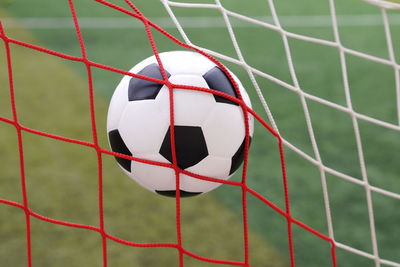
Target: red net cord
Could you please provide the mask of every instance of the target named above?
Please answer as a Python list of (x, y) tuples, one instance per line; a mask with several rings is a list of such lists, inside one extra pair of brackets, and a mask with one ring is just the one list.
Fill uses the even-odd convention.
[[(281, 137), (257, 114), (245, 104), (235, 81), (225, 67), (213, 57), (198, 49), (181, 42), (145, 17), (130, 0), (125, 0), (133, 11), (128, 10), (104, 0), (94, 0), (97, 2), (142, 21), (146, 30), (149, 41), (161, 70), (163, 80), (156, 79), (136, 74), (91, 61), (87, 57), (86, 52), (74, 6), (73, 1), (69, 0), (70, 7), (81, 50), (82, 57), (75, 57), (10, 38), (6, 34), (0, 20), (0, 37), (4, 42), (6, 50), (12, 112), (13, 118), (9, 119), (0, 116), (0, 121), (14, 125), (17, 131), (23, 204), (0, 198), (0, 203), (19, 208), (25, 210), (26, 226), (27, 250), (28, 267), (32, 265), (30, 216), (50, 223), (98, 232), (102, 236), (103, 258), (103, 266), (107, 267), (107, 240), (109, 239), (124, 245), (135, 247), (168, 247), (177, 249), (179, 253), (179, 265), (184, 267), (183, 260), (184, 254), (202, 261), (218, 264), (249, 267), (251, 263), (249, 257), (247, 209), (247, 193), (252, 195), (286, 218), (291, 267), (295, 266), (294, 248), (292, 234), (292, 224), (295, 224), (331, 244), (332, 266), (337, 267), (334, 240), (292, 217), (290, 211), (290, 206), (282, 141)], [(173, 107), (174, 99), (173, 90), (193, 90), (205, 92), (221, 96), (239, 104), (243, 111), (246, 131), (245, 152), (241, 182), (216, 179), (195, 174), (178, 168), (175, 149), (174, 127), (170, 127), (171, 131), (171, 144), (173, 159), (173, 164), (163, 163), (138, 158), (110, 151), (99, 146), (95, 118), (92, 71), (94, 67), (166, 85), (169, 89), (170, 111), (170, 124), (174, 126), (174, 111)], [(14, 95), (13, 74), (10, 50), (10, 43), (26, 47), (44, 53), (85, 64), (87, 72), (90, 103), (90, 108), (93, 142), (88, 142), (59, 136), (28, 128), (20, 124), (18, 120)], [(50, 138), (93, 148), (97, 154), (98, 167), (99, 227), (68, 222), (45, 217), (33, 211), (29, 207), (26, 187), (22, 131)], [(137, 243), (124, 240), (107, 233), (104, 226), (103, 197), (102, 154), (106, 154), (153, 165), (174, 169), (176, 176), (176, 221), (177, 243)], [(241, 187), (242, 195), (244, 261), (234, 261), (208, 258), (196, 254), (185, 249), (182, 243), (180, 204), (179, 177), (181, 173), (198, 179)], [(208, 58), (220, 67), (230, 79), (236, 90), (238, 99), (223, 93), (206, 88), (176, 84), (172, 84), (168, 79), (162, 63), (151, 31), (153, 28), (180, 46), (197, 52)], [(285, 210), (281, 209), (253, 189), (249, 188), (246, 183), (246, 177), (248, 161), (249, 133), (249, 113), (260, 123), (278, 140), (285, 200)]]

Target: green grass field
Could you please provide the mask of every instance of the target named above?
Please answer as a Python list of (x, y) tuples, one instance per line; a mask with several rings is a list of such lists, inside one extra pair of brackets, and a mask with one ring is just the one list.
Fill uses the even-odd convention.
[[(18, 117), (23, 126), (75, 139), (92, 141), (86, 68), (82, 64), (65, 60), (15, 45), (11, 45)], [(76, 223), (99, 226), (97, 157), (93, 149), (50, 139), (23, 132), (28, 201), (31, 209), (44, 216)], [(176, 242), (175, 201), (151, 193), (141, 188), (124, 175), (111, 156), (103, 155), (104, 220), (106, 232), (131, 242)], [(184, 247), (197, 254), (217, 259), (244, 260), (241, 189), (230, 186), (222, 186), (213, 192), (202, 196), (182, 200), (182, 235)], [(50, 26), (39, 28), (26, 22), (26, 18), (71, 18), (68, 1), (10, 1), (1, 1), (0, 16), (8, 19), (3, 23), (7, 36), (75, 56), (81, 56), (75, 29)], [(31, 218), (33, 266), (102, 266), (102, 242), (99, 233), (56, 225)], [(392, 67), (346, 54), (346, 60), (352, 104), (355, 111), (389, 123), (398, 124), (394, 72)], [(352, 120), (348, 114), (307, 99), (312, 123), (322, 162), (328, 167), (361, 180), (362, 176)], [(326, 172), (327, 184), (335, 241), (373, 255), (365, 188)], [(289, 38), (289, 43), (297, 78), (304, 92), (346, 107), (338, 49)], [(126, 70), (153, 53), (144, 31), (132, 21), (132, 27), (115, 28), (83, 27), (82, 32), (89, 60)], [(269, 267), (290, 266), (286, 219), (249, 194), (248, 209), (251, 266)], [(285, 149), (291, 212), (294, 217), (326, 235), (328, 230), (319, 168), (289, 149)], [(400, 190), (398, 155), (400, 148), (400, 132), (358, 120), (369, 184), (399, 194)], [(234, 32), (247, 64), (293, 85), (280, 33), (262, 27), (248, 25), (231, 17)], [(277, 142), (260, 124), (256, 124), (255, 136), (251, 147), (247, 177), (248, 185), (281, 208), (285, 208)], [(310, 156), (315, 158), (299, 95), (260, 76), (256, 77), (283, 138)], [(365, 15), (379, 17), (380, 10), (359, 0), (336, 0), (340, 38), (345, 47), (389, 60), (383, 24), (349, 24), (349, 18)], [(379, 257), (386, 260), (400, 263), (399, 200), (371, 192)], [(27, 266), (25, 216), (23, 210), (1, 204), (0, 210), (0, 261), (6, 266)], [(0, 169), (0, 198), (22, 203), (17, 138), (15, 128), (1, 122)], [(178, 266), (178, 252), (171, 248), (141, 248), (129, 247), (107, 240), (108, 266)], [(296, 266), (332, 266), (329, 243), (293, 224), (294, 247)], [(101, 146), (108, 149), (105, 126), (108, 102), (122, 75), (92, 67), (95, 93), (96, 122)], [(226, 27), (211, 27), (184, 27), (186, 34), (194, 44), (237, 58)], [(282, 22), (295, 15), (299, 21), (314, 16), (329, 16), (329, 2), (320, 0), (294, 1), (273, 1)], [(93, 1), (74, 1), (78, 18), (123, 18), (127, 16)], [(4, 43), (0, 43), (0, 117), (12, 118)], [(227, 9), (252, 17), (271, 16), (267, 1), (255, 1), (250, 5), (241, 1), (220, 1)], [(331, 25), (300, 26), (288, 23), (287, 31), (332, 41), (334, 37)], [(249, 92), (255, 110), (269, 123), (245, 69), (222, 60), (239, 77)], [(373, 260), (336, 248), (338, 266), (377, 266)], [(165, 18), (169, 16), (160, 1), (132, 1), (148, 18)], [(178, 18), (221, 18), (221, 14), (215, 9), (191, 9), (173, 8)], [(158, 51), (178, 50), (179, 46), (154, 31)], [(393, 23), (391, 30), (396, 59), (400, 61), (400, 25)], [(184, 256), (185, 266), (211, 266), (213, 265)], [(177, 30), (168, 26), (172, 22), (166, 22), (167, 31), (182, 40)], [(398, 13), (390, 11), (389, 20), (395, 23)], [(124, 1), (112, 1), (128, 9)], [(191, 2), (214, 3), (200, 0)]]

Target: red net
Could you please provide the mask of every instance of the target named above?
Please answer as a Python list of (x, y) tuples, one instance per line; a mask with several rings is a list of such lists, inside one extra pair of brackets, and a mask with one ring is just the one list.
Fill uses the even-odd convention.
[[(331, 244), (332, 266), (336, 267), (335, 245), (334, 240), (291, 217), (282, 141), (281, 137), (259, 116), (245, 104), (236, 83), (227, 70), (219, 61), (202, 51), (187, 44), (181, 42), (164, 30), (145, 17), (129, 0), (125, 0), (133, 11), (128, 10), (109, 2), (102, 0), (95, 1), (110, 8), (117, 10), (141, 21), (144, 25), (153, 51), (162, 72), (163, 80), (159, 80), (144, 76), (130, 73), (126, 71), (91, 61), (87, 58), (86, 52), (73, 2), (69, 0), (69, 4), (80, 46), (82, 57), (77, 57), (68, 55), (14, 39), (7, 36), (0, 20), (0, 36), (4, 42), (6, 51), (13, 120), (0, 116), (1, 121), (15, 126), (17, 132), (18, 142), (23, 203), (19, 203), (0, 198), (1, 203), (25, 210), (28, 266), (32, 266), (31, 245), (31, 233), (30, 220), (31, 216), (50, 223), (98, 232), (102, 236), (103, 259), (103, 266), (107, 266), (107, 239), (129, 246), (136, 247), (168, 247), (177, 249), (179, 253), (179, 265), (183, 266), (183, 255), (185, 254), (198, 260), (218, 264), (238, 266), (251, 266), (249, 258), (247, 204), (246, 195), (251, 194), (286, 218), (287, 224), (287, 236), (288, 240), (291, 266), (295, 266), (294, 250), (292, 236), (292, 224), (296, 224), (313, 234)], [(95, 118), (93, 91), (92, 67), (98, 68), (166, 85), (169, 89), (170, 111), (170, 124), (174, 126), (173, 97), (173, 89), (195, 90), (215, 94), (240, 104), (244, 114), (246, 134), (245, 153), (241, 182), (220, 180), (194, 174), (178, 168), (175, 150), (174, 127), (171, 127), (171, 141), (173, 164), (162, 163), (133, 157), (113, 152), (99, 146)], [(15, 102), (13, 76), (10, 48), (10, 43), (69, 60), (82, 63), (86, 66), (88, 81), (93, 142), (88, 142), (51, 134), (26, 127), (19, 123)], [(104, 222), (103, 199), (102, 154), (107, 154), (148, 164), (166, 167), (174, 169), (176, 176), (176, 225), (177, 243), (137, 243), (124, 240), (105, 232)], [(42, 216), (29, 208), (26, 186), (22, 135), (23, 131), (42, 136), (92, 148), (96, 151), (98, 165), (99, 227), (88, 225), (72, 223)], [(244, 241), (244, 261), (235, 261), (207, 258), (188, 251), (182, 244), (180, 204), (179, 177), (181, 173), (198, 179), (241, 187), (242, 193), (243, 231)], [(224, 71), (233, 84), (238, 95), (238, 100), (226, 94), (206, 88), (176, 84), (172, 84), (168, 79), (161, 61), (151, 31), (151, 27), (180, 46), (197, 52), (210, 59)], [(285, 199), (285, 210), (281, 209), (246, 184), (249, 140), (249, 113), (260, 123), (278, 140)]]

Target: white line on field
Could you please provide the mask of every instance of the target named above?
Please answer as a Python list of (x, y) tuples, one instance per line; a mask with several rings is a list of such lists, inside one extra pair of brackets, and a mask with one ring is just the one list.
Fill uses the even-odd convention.
[[(5, 27), (10, 28), (18, 28), (22, 27), (30, 29), (70, 29), (74, 27), (72, 18), (66, 17), (42, 17), (40, 18), (27, 17), (23, 18), (18, 18), (17, 20), (6, 18), (1, 19)], [(103, 29), (141, 28), (144, 25), (139, 21), (133, 18), (105, 17), (79, 17), (80, 28)], [(284, 27), (331, 27), (331, 16), (280, 16), (280, 24)], [(383, 25), (382, 17), (377, 14), (358, 14), (354, 15), (337, 15), (338, 26), (374, 26)], [(179, 21), (183, 28), (225, 28), (226, 26), (222, 17), (180, 17)], [(176, 27), (169, 17), (159, 17), (157, 18), (148, 18), (152, 21), (163, 28), (174, 28)], [(233, 27), (239, 27), (243, 28), (256, 27), (257, 25), (236, 19), (232, 19), (231, 23)], [(390, 25), (400, 25), (400, 14), (390, 14)], [(269, 16), (253, 18), (268, 23), (273, 24), (273, 19)]]

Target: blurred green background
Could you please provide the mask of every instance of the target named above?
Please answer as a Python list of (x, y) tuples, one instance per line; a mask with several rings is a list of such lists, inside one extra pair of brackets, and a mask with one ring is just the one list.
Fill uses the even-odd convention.
[[(87, 73), (84, 65), (19, 46), (10, 43), (17, 113), (20, 123), (27, 127), (71, 138), (92, 142)], [(99, 226), (97, 154), (93, 149), (22, 132), (29, 208), (43, 216), (75, 223)], [(176, 215), (175, 200), (153, 194), (132, 182), (119, 168), (112, 156), (102, 155), (105, 230), (111, 235), (133, 242), (176, 242)], [(241, 188), (225, 185), (208, 194), (183, 200), (181, 209), (183, 246), (190, 251), (209, 258), (244, 261)], [(88, 1), (74, 1), (88, 58), (92, 61), (127, 70), (153, 52), (142, 24), (124, 14), (96, 2)], [(68, 1), (2, 0), (0, 13), (5, 31), (9, 37), (75, 56), (82, 56), (73, 23)], [(33, 266), (102, 266), (102, 242), (99, 233), (51, 224), (31, 217)], [(394, 68), (381, 64), (345, 53), (352, 107), (355, 111), (398, 126)], [(327, 167), (360, 180), (362, 176), (353, 123), (349, 114), (308, 99), (306, 99), (322, 163)], [(346, 107), (346, 99), (338, 49), (289, 37), (288, 41), (298, 82), (304, 92)], [(334, 237), (337, 242), (371, 254), (373, 250), (365, 187), (326, 172), (326, 178)], [(290, 266), (286, 219), (248, 193), (249, 250), (251, 266)], [(328, 236), (328, 227), (319, 168), (285, 146), (287, 173), (292, 216)], [(389, 56), (380, 9), (358, 0), (335, 0), (340, 40), (344, 47), (388, 60)], [(400, 132), (357, 119), (359, 128), (368, 180), (372, 186), (400, 194), (399, 166)], [(238, 43), (246, 63), (293, 86), (281, 35), (275, 31), (229, 17)], [(257, 75), (256, 79), (271, 111), (282, 137), (311, 157), (315, 158), (300, 97), (297, 93)], [(281, 208), (285, 207), (277, 140), (257, 122), (250, 152), (247, 185)], [(238, 58), (221, 14), (218, 9), (171, 7), (192, 43), (234, 58)], [(283, 28), (289, 32), (334, 41), (328, 0), (283, 0), (273, 2)], [(379, 258), (400, 263), (400, 217), (399, 200), (371, 191), (374, 222)], [(25, 214), (23, 210), (0, 204), (0, 261), (6, 266), (27, 266)], [(18, 145), (15, 127), (1, 122), (0, 133), (0, 198), (22, 203)], [(108, 266), (179, 266), (178, 251), (172, 248), (146, 248), (128, 247), (107, 239)], [(332, 266), (330, 244), (296, 225), (292, 225), (296, 266)], [(105, 126), (108, 102), (122, 75), (92, 67), (97, 129), (101, 147), (108, 149)], [(242, 1), (222, 0), (221, 4), (228, 10), (272, 23), (271, 10), (266, 0)], [(177, 38), (183, 40), (162, 4), (155, 0), (132, 1), (144, 14)], [(12, 119), (5, 46), (0, 42), (0, 116)], [(222, 60), (240, 79), (250, 94), (255, 111), (269, 122), (247, 73), (241, 66)], [(336, 248), (338, 266), (377, 266), (372, 259)], [(400, 61), (400, 11), (388, 11), (392, 41), (396, 60)], [(182, 49), (157, 32), (153, 32), (159, 52)], [(208, 263), (184, 256), (184, 266), (214, 266)], [(124, 1), (111, 1), (125, 8), (130, 8)], [(216, 3), (212, 1), (197, 0), (189, 3)], [(234, 179), (240, 181), (240, 173)]]

